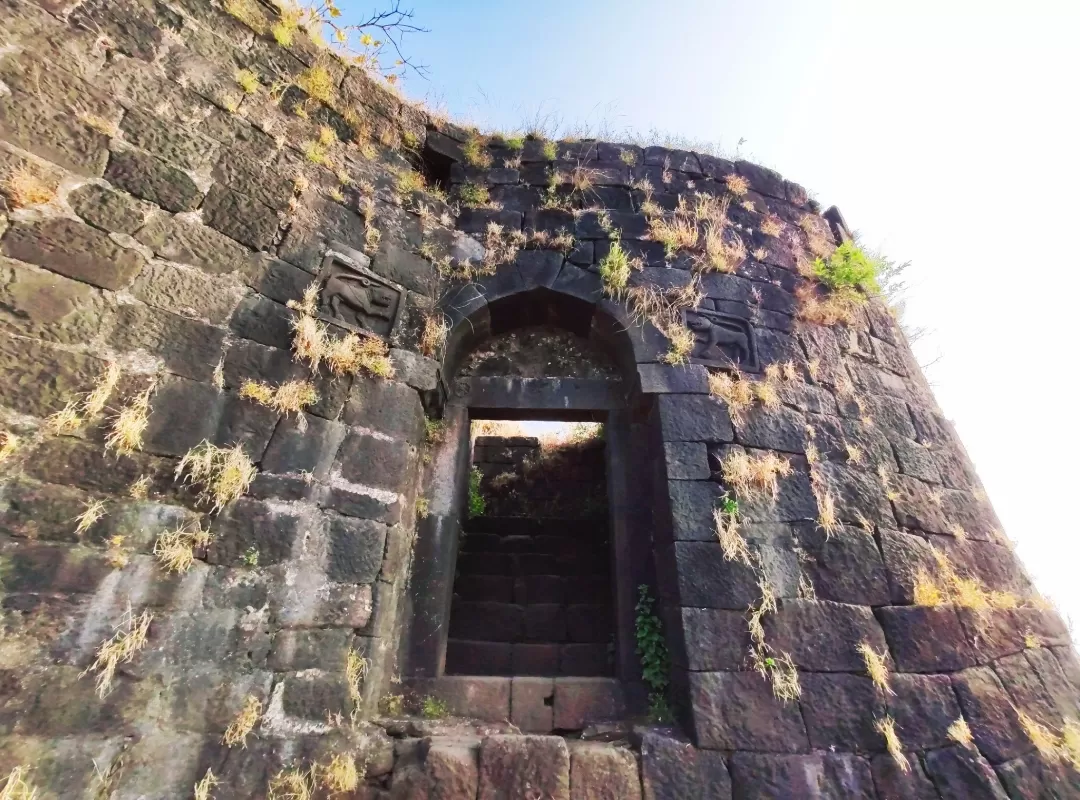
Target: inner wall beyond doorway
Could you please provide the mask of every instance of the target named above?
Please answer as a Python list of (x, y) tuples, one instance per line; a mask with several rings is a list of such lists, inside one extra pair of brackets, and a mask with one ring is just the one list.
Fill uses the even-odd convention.
[[(446, 654), (446, 673), (479, 675), (608, 676), (615, 674), (615, 644), (603, 429), (602, 425), (528, 422), (499, 423), (473, 422), (469, 517), (465, 518), (455, 581)], [(512, 435), (543, 430), (543, 437)]]

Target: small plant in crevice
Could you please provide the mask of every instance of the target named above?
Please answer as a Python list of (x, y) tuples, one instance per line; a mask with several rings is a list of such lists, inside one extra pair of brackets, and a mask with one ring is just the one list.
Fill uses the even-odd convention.
[(421, 353), (430, 358), (437, 358), (439, 353), (445, 344), (450, 330), (450, 325), (447, 316), (441, 312), (433, 312), (425, 315), (423, 328), (420, 340)]
[(88, 530), (99, 520), (105, 516), (105, 504), (100, 500), (93, 500), (86, 503), (83, 510), (75, 520), (77, 524), (75, 530), (76, 536), (80, 535)]
[(114, 450), (119, 455), (129, 455), (142, 449), (142, 440), (149, 423), (150, 405), (150, 398), (156, 387), (153, 383), (137, 395), (135, 399), (123, 407), (113, 420), (111, 429), (105, 440), (105, 451)]
[(356, 790), (362, 777), (362, 773), (367, 771), (357, 769), (355, 756), (350, 753), (337, 753), (331, 760), (328, 765), (319, 769), (322, 774), (322, 786), (330, 792), (331, 796), (352, 792)]
[(35, 172), (27, 168), (20, 168), (8, 175), (0, 185), (0, 192), (6, 196), (13, 208), (20, 208), (35, 205), (43, 205), (51, 203), (57, 196), (57, 188), (54, 182), (47, 181)]
[(654, 610), (655, 600), (651, 595), (647, 585), (641, 584), (639, 588), (638, 600), (635, 607), (635, 626), (636, 652), (640, 660), (643, 680), (649, 689), (649, 716), (656, 722), (668, 722), (672, 716), (668, 700), (670, 665), (670, 658), (663, 632), (662, 622)]
[(215, 787), (219, 785), (220, 781), (213, 773), (212, 769), (208, 768), (202, 779), (193, 787), (193, 800), (212, 800), (211, 793)]
[(721, 497), (719, 506), (714, 509), (713, 514), (716, 533), (724, 555), (725, 560), (738, 562), (748, 566), (752, 566), (752, 558), (748, 543), (739, 529), (739, 503), (730, 493), (726, 493)]
[(228, 448), (220, 448), (206, 440), (185, 453), (178, 465), (175, 473), (177, 480), (187, 475), (187, 480), (194, 484), (199, 484), (199, 500), (211, 506), (212, 511), (219, 511), (226, 505), (244, 495), (257, 473), (257, 469), (245, 453), (241, 444)]
[(421, 715), (427, 719), (442, 719), (450, 716), (450, 711), (447, 702), (442, 699), (429, 695), (422, 698), (420, 707)]
[(463, 183), (458, 190), (458, 196), (461, 202), (465, 207), (476, 208), (481, 208), (490, 206), (491, 202), (489, 190), (485, 187), (472, 183)]
[(612, 297), (616, 297), (627, 288), (632, 269), (640, 269), (640, 263), (628, 255), (622, 245), (619, 237), (615, 236), (610, 240), (608, 252), (599, 263), (599, 273), (605, 292)]
[(746, 195), (750, 187), (749, 181), (745, 177), (735, 174), (730, 174), (724, 177), (724, 182), (728, 190), (737, 197), (742, 197)]
[(110, 537), (106, 540), (106, 560), (113, 569), (123, 569), (128, 563), (130, 559), (131, 549), (125, 545), (125, 536), (117, 534)]
[(863, 658), (867, 674), (871, 679), (876, 688), (884, 695), (891, 695), (895, 694), (888, 684), (889, 675), (888, 667), (886, 660), (888, 654), (886, 649), (879, 654), (867, 641), (863, 641), (855, 648)]
[(302, 412), (319, 401), (319, 396), (314, 385), (307, 381), (289, 381), (275, 387), (259, 382), (248, 380), (241, 387), (239, 391), (240, 397), (252, 400), (260, 404), (274, 409), (284, 414), (294, 413), (300, 420), (304, 419)]
[(30, 766), (17, 765), (3, 778), (3, 786), (0, 790), (0, 800), (35, 800), (38, 790), (29, 779)]
[(910, 772), (911, 768), (909, 761), (904, 754), (894, 720), (889, 714), (875, 721), (875, 728), (882, 736), (886, 744), (886, 749), (899, 769), (905, 773)]
[(100, 645), (96, 653), (95, 660), (80, 674), (80, 678), (91, 672), (97, 672), (96, 683), (98, 697), (104, 699), (111, 690), (117, 667), (122, 663), (130, 663), (146, 644), (149, 628), (154, 616), (147, 610), (136, 616), (129, 608), (111, 638)]
[(311, 800), (316, 789), (314, 770), (310, 769), (305, 771), (298, 768), (280, 770), (270, 781), (267, 793), (267, 800)]
[(482, 169), (487, 169), (491, 167), (493, 160), (487, 149), (486, 144), (482, 137), (475, 135), (470, 137), (464, 145), (462, 150), (465, 161), (470, 166)]
[(481, 491), (482, 473), (477, 467), (472, 467), (469, 474), (468, 493), (468, 507), (469, 517), (482, 516), (486, 510), (486, 501)]
[(260, 84), (258, 76), (252, 71), (248, 69), (242, 69), (236, 73), (236, 82), (246, 94), (253, 94), (258, 91)]
[(969, 726), (965, 718), (961, 716), (951, 723), (947, 729), (946, 733), (949, 739), (964, 747), (972, 748), (974, 742), (973, 735)]
[(159, 534), (154, 545), (153, 554), (167, 572), (185, 573), (194, 562), (196, 551), (205, 548), (211, 540), (211, 532), (197, 526), (192, 530), (185, 524), (174, 530)]
[(0, 465), (13, 458), (21, 446), (21, 441), (20, 437), (13, 433), (5, 431), (0, 433)]
[(259, 560), (259, 549), (254, 545), (250, 545), (241, 556), (241, 563), (245, 566), (253, 568), (258, 566)]
[(428, 498), (424, 497), (418, 497), (415, 502), (415, 511), (418, 519), (423, 519), (429, 516), (430, 512), (430, 502)]

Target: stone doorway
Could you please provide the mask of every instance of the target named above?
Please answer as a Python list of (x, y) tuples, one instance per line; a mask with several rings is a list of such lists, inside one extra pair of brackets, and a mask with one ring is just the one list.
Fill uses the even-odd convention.
[[(616, 655), (612, 572), (603, 425), (594, 423), (511, 423), (473, 420), (468, 515), (463, 524), (454, 582), (445, 674), (614, 677)], [(529, 437), (530, 429), (545, 433)]]

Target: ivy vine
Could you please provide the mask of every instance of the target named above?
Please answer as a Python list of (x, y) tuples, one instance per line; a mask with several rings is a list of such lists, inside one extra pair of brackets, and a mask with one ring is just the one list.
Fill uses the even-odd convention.
[(670, 659), (663, 633), (663, 629), (661, 621), (654, 611), (655, 600), (650, 595), (648, 587), (644, 584), (639, 586), (639, 597), (635, 609), (636, 614), (635, 629), (637, 646), (636, 652), (641, 661), (643, 680), (650, 689), (649, 704), (650, 717), (657, 722), (668, 722), (672, 716), (667, 697), (669, 683)]

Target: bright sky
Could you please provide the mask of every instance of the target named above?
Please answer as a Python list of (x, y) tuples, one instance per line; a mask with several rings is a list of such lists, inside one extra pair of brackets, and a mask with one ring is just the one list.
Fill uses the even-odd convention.
[(556, 114), (567, 127), (658, 129), (726, 145), (757, 161), (806, 186), (826, 206), (836, 204), (867, 242), (899, 261), (911, 261), (907, 323), (930, 331), (914, 345), (947, 416), (955, 422), (1009, 536), (1042, 590), (1080, 624), (1077, 523), (1066, 510), (1076, 486), (1080, 435), (1068, 409), (1077, 409), (1067, 344), (1077, 338), (1072, 322), (1080, 208), (1080, 103), (1080, 4), (1072, 0), (975, 1), (775, 0), (550, 0), (529, 4), (504, 0), (405, 0), (430, 33), (409, 39), (408, 51), (430, 67), (430, 82), (408, 79), (405, 93), (434, 100), (484, 129), (519, 129), (537, 114)]

